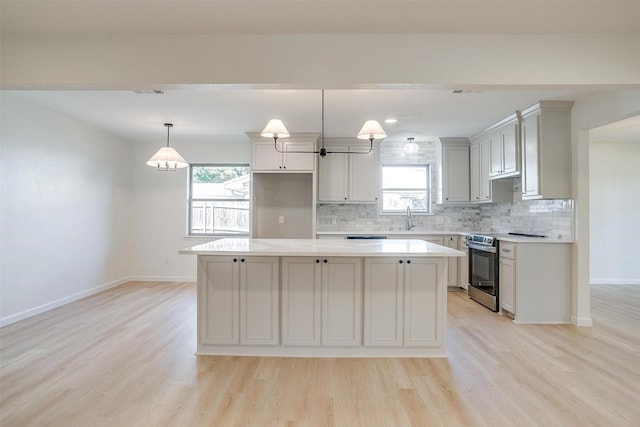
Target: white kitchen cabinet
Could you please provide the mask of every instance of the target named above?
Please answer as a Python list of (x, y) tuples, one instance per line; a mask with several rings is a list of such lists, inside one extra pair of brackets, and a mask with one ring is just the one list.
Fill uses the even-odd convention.
[(461, 236), (459, 236), (458, 245), (458, 250), (465, 252), (467, 255), (461, 258), (457, 258), (458, 264), (458, 278), (459, 286), (464, 289), (468, 291), (469, 279), (469, 267), (468, 248), (465, 243), (465, 239)]
[(362, 258), (333, 257), (322, 259), (322, 344), (330, 346), (360, 346), (362, 342)]
[(470, 198), (471, 202), (480, 203), (486, 203), (509, 202), (513, 200), (513, 181), (510, 179), (490, 179), (491, 160), (490, 157), (490, 140), (483, 133), (474, 137), (471, 142), (470, 153)]
[(199, 320), (198, 329), (201, 342), (210, 344), (278, 345), (279, 338), (279, 262), (277, 257), (199, 256), (198, 291), (200, 295), (199, 303), (203, 305), (201, 313), (207, 313)]
[(360, 297), (362, 290), (362, 260), (358, 258), (341, 258), (331, 257), (327, 258), (307, 257), (282, 257), (282, 344), (286, 346), (317, 346), (321, 345), (340, 346), (359, 346), (361, 342), (361, 330), (362, 303)]
[(280, 297), (279, 262), (278, 257), (240, 257), (240, 343), (248, 345), (278, 345), (280, 337), (279, 330), (279, 301)]
[(540, 101), (539, 103), (521, 112), (522, 190), (522, 198), (526, 200), (531, 199), (562, 199), (571, 198), (571, 168), (572, 164), (571, 149), (571, 122), (570, 113), (574, 102), (566, 101)]
[(239, 344), (239, 322), (240, 318), (239, 311), (239, 258), (230, 256), (198, 257), (198, 312), (202, 314), (199, 318), (198, 328), (199, 342), (206, 344)]
[(403, 346), (403, 321), (404, 275), (404, 260), (393, 258), (382, 258), (378, 259), (365, 259), (364, 314), (364, 346)]
[(438, 184), (437, 199), (438, 204), (470, 202), (469, 160), (469, 140), (466, 138), (439, 138), (436, 148)]
[(302, 346), (306, 345), (317, 346), (321, 344), (321, 264), (321, 258), (303, 257), (282, 257), (282, 344), (288, 346)]
[[(454, 287), (459, 287), (458, 276), (458, 258), (448, 258), (447, 282), (447, 286)], [(456, 235), (444, 236), (444, 246), (455, 249), (459, 248), (458, 247), (458, 236)]]
[(517, 114), (513, 114), (488, 129), (490, 153), (490, 168), (489, 175), (491, 179), (496, 179), (508, 177), (518, 176), (520, 172), (520, 157), (519, 134), (519, 119)]
[(371, 347), (426, 347), (439, 345), (442, 341), (443, 325), (433, 317), (433, 313), (438, 313), (444, 298), (442, 287), (438, 286), (444, 272), (443, 261), (426, 259), (404, 259), (391, 258), (365, 258), (364, 297), (364, 345)]
[(273, 171), (284, 172), (313, 171), (315, 168), (315, 154), (309, 152), (315, 151), (315, 143), (311, 141), (303, 142), (284, 140), (278, 140), (278, 146), (281, 151), (304, 151), (307, 153), (281, 153), (275, 149), (273, 141), (267, 142), (253, 142), (251, 167), (252, 171)]
[[(318, 157), (318, 202), (333, 202), (344, 203), (353, 202), (364, 203), (377, 201), (378, 184), (378, 165), (375, 147), (369, 154), (349, 154), (331, 153), (323, 158)], [(327, 150), (364, 152), (363, 146), (343, 145), (326, 145)]]
[(515, 323), (569, 323), (571, 314), (571, 293), (572, 285), (571, 262), (571, 243), (516, 243), (499, 241), (499, 304), (502, 312), (513, 316)]
[(481, 173), (480, 175), (480, 144), (474, 144), (470, 146), (470, 167), (469, 165), (470, 173), (470, 201), (475, 202), (480, 202)]
[(499, 276), (500, 280), (499, 287), (499, 299), (501, 308), (510, 314), (515, 316), (516, 310), (515, 292), (516, 274), (516, 244), (508, 242), (500, 242), (499, 261)]

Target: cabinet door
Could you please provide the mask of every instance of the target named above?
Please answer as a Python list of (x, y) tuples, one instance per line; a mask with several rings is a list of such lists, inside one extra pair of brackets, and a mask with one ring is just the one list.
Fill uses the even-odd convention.
[(240, 257), (240, 318), (241, 344), (260, 345), (279, 345), (279, 259), (275, 257)]
[(362, 279), (361, 275), (362, 267), (362, 262), (360, 258), (330, 258), (323, 259), (322, 268), (322, 344), (332, 346), (361, 346), (362, 326)]
[(304, 142), (286, 141), (283, 143), (284, 151), (303, 151), (307, 153), (288, 153), (284, 154), (283, 169), (289, 171), (313, 171), (315, 168), (315, 154), (309, 152), (315, 151), (315, 144), (311, 142)]
[[(458, 287), (458, 258), (454, 257), (448, 257), (447, 260), (448, 265), (447, 276), (447, 286)], [(450, 248), (457, 249), (458, 245), (458, 236), (445, 236), (444, 241), (445, 246)]]
[(523, 197), (534, 197), (540, 195), (539, 188), (539, 114), (535, 114), (526, 118), (522, 122), (521, 140), (522, 148), (522, 168), (522, 189)]
[[(252, 156), (251, 169), (255, 171), (263, 170), (270, 171), (277, 171), (282, 170), (282, 154), (275, 149), (273, 142), (254, 142), (252, 146)], [(280, 141), (278, 143), (279, 147), (283, 147)]]
[(490, 176), (490, 148), (489, 141), (487, 140), (480, 143), (480, 199), (484, 201), (491, 201), (492, 198)]
[[(348, 156), (343, 154), (330, 154), (325, 157), (317, 159), (319, 163), (318, 192), (318, 201), (323, 202), (344, 202), (348, 200), (348, 176), (347, 172), (348, 164)], [(345, 150), (345, 147), (335, 147), (336, 149)]]
[(503, 174), (513, 174), (519, 171), (519, 160), (518, 155), (519, 149), (517, 143), (517, 134), (518, 128), (517, 123), (512, 123), (501, 129), (502, 151), (503, 156), (502, 163)]
[(282, 344), (292, 346), (301, 345), (316, 346), (321, 344), (321, 264), (321, 260), (317, 258), (297, 257), (282, 257)]
[(499, 262), (500, 291), (499, 296), (499, 300), (502, 308), (515, 315), (515, 288), (516, 260), (501, 258)]
[(403, 303), (404, 260), (395, 258), (365, 258), (364, 295), (364, 346), (402, 346), (403, 338), (402, 332), (403, 328)]
[(444, 180), (443, 184), (444, 202), (469, 202), (469, 147), (460, 147), (452, 146), (450, 147), (444, 147), (443, 158), (443, 176)]
[(443, 330), (444, 326), (439, 319), (443, 318), (441, 310), (446, 310), (446, 288), (442, 282), (444, 271), (444, 260), (435, 258), (406, 259), (404, 283), (404, 346), (438, 346), (442, 344)]
[(480, 148), (479, 144), (475, 144), (470, 147), (470, 201), (480, 201), (480, 183), (481, 179), (480, 170)]
[(349, 154), (349, 200), (355, 202), (375, 202), (377, 199), (377, 169), (375, 151), (365, 154)]
[(497, 131), (489, 135), (490, 161), (490, 168), (489, 175), (491, 177), (500, 175), (503, 171), (503, 167), (502, 160), (503, 162), (501, 135)]
[(198, 256), (198, 290), (199, 294), (198, 303), (198, 328), (199, 342), (203, 344), (239, 344), (239, 258), (224, 256)]
[(463, 257), (458, 259), (458, 278), (459, 286), (465, 289), (468, 289), (469, 279), (469, 269), (468, 248), (465, 244), (464, 238), (459, 238), (458, 249), (468, 254)]

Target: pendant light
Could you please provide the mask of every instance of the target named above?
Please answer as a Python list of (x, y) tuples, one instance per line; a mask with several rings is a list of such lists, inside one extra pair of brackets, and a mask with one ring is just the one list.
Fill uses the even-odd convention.
[(188, 164), (180, 154), (173, 148), (169, 146), (169, 132), (173, 124), (169, 123), (165, 123), (164, 125), (167, 129), (167, 141), (166, 145), (158, 150), (146, 163), (148, 165), (155, 168), (160, 171), (174, 171), (178, 168), (183, 168), (188, 166)]
[(261, 133), (261, 136), (266, 137), (273, 138), (275, 150), (281, 153), (310, 154), (319, 154), (322, 158), (329, 154), (367, 154), (371, 152), (373, 148), (373, 141), (376, 139), (381, 139), (387, 136), (380, 124), (375, 120), (367, 120), (356, 137), (359, 139), (368, 139), (370, 142), (370, 146), (367, 151), (330, 151), (325, 148), (324, 131), (324, 89), (321, 92), (321, 148), (315, 151), (281, 150), (276, 143), (279, 138), (285, 138), (291, 136), (281, 119), (271, 119)]
[(414, 154), (418, 152), (420, 147), (419, 146), (415, 141), (415, 138), (411, 137), (407, 138), (407, 142), (408, 141), (403, 147), (403, 151), (408, 154)]

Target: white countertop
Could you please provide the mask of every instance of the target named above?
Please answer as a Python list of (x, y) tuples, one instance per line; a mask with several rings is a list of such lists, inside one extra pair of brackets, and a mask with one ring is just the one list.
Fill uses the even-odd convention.
[[(343, 231), (329, 231), (315, 232), (319, 236), (379, 236), (408, 236), (414, 236), (419, 239), (422, 236), (427, 235), (436, 236), (459, 235), (465, 235), (470, 232), (460, 231), (427, 231), (419, 229), (415, 230), (408, 231), (399, 230), (389, 231), (371, 231), (367, 232), (359, 231), (355, 232)], [(541, 238), (520, 236), (498, 235), (497, 240), (515, 243), (563, 243), (567, 244), (574, 243), (573, 239), (563, 238)], [(493, 233), (487, 233), (489, 236)]]
[(544, 238), (531, 237), (519, 236), (499, 236), (496, 238), (500, 241), (515, 243), (561, 243), (570, 244), (574, 241), (570, 239)]
[(224, 238), (180, 250), (179, 254), (212, 255), (236, 255), (273, 256), (330, 256), (385, 257), (389, 256), (400, 257), (459, 257), (466, 256), (464, 252), (417, 239), (363, 240), (329, 239), (260, 239), (238, 238)]
[(347, 231), (322, 231), (316, 232), (316, 235), (337, 235), (344, 236), (379, 235), (383, 236), (396, 235), (409, 236), (413, 235), (417, 236), (424, 235), (433, 235), (437, 236), (454, 235), (463, 235), (467, 233), (460, 231), (429, 231), (421, 229), (413, 229), (409, 231), (404, 230), (382, 231), (357, 231), (353, 232)]

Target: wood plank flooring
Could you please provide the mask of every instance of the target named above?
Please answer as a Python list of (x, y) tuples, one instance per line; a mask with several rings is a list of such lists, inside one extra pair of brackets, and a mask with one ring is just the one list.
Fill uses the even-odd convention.
[(0, 423), (1, 427), (26, 426), (491, 426), (640, 426), (640, 286), (593, 286), (592, 291), (593, 328), (579, 328), (569, 325), (517, 325), (468, 299), (464, 292), (449, 292), (448, 338), (449, 359), (341, 359), (228, 357), (194, 356), (196, 337), (195, 285), (187, 283), (133, 282), (0, 329)]

